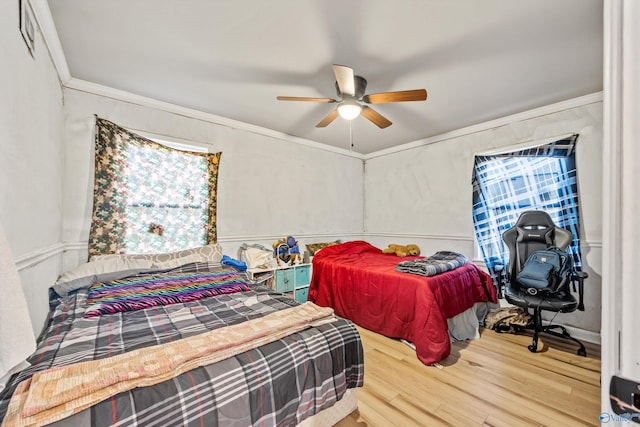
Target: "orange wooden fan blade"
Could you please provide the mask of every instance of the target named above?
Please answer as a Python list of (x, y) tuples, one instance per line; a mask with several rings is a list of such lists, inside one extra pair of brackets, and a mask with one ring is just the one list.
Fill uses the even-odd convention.
[(336, 102), (336, 100), (329, 98), (323, 98), (305, 97), (301, 97), (281, 96), (277, 96), (277, 100), (284, 101), (301, 101), (316, 102), (327, 103)]
[(335, 108), (317, 124), (316, 127), (325, 127), (328, 125), (338, 117), (338, 112)]
[(424, 89), (417, 89), (415, 90), (411, 90), (392, 92), (386, 92), (366, 95), (362, 98), (364, 102), (373, 104), (394, 102), (423, 101), (427, 99), (427, 91)]
[(367, 106), (363, 106), (361, 114), (377, 126), (382, 129), (386, 128), (393, 123), (387, 119), (383, 116), (371, 108)]

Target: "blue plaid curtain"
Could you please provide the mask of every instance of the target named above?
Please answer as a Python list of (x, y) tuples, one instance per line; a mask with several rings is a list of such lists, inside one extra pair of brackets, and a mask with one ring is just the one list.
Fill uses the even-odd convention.
[(476, 156), (472, 180), (473, 190), (473, 218), (476, 237), (485, 263), (492, 276), (497, 280), (494, 268), (496, 264), (508, 265), (508, 250), (501, 237), (504, 231), (513, 226), (522, 212), (529, 210), (541, 210), (547, 212), (556, 224), (572, 232), (574, 239), (568, 251), (572, 254), (577, 271), (581, 271), (581, 259), (579, 245), (579, 217), (575, 154), (575, 146), (578, 134), (571, 137), (533, 148), (520, 151), (496, 155)]

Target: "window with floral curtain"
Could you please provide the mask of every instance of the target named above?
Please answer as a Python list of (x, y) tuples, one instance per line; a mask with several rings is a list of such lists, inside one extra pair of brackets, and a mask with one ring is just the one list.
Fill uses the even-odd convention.
[(183, 151), (167, 147), (131, 132), (109, 121), (96, 117), (95, 156), (95, 174), (93, 212), (89, 238), (89, 256), (107, 254), (168, 252), (202, 246), (216, 241), (216, 200), (218, 169), (221, 153), (206, 153)]
[(508, 153), (476, 156), (472, 178), (473, 192), (473, 216), (476, 238), (485, 263), (492, 276), (497, 280), (494, 268), (496, 264), (508, 265), (508, 250), (502, 239), (502, 233), (514, 225), (521, 213), (528, 210), (542, 210), (549, 214), (557, 226), (568, 229), (575, 237), (568, 250), (573, 256), (576, 268), (581, 270), (581, 258), (579, 244), (579, 209), (575, 154), (575, 146), (578, 135), (573, 136), (533, 148)]

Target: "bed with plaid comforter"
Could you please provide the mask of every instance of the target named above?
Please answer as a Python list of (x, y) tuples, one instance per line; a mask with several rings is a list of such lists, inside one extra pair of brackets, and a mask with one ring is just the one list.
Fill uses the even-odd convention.
[[(211, 364), (197, 368), (155, 385), (125, 391), (60, 421), (55, 425), (74, 426), (98, 426), (269, 425), (294, 425), (341, 399), (347, 389), (362, 386), (364, 375), (362, 345), (357, 331), (350, 321), (338, 317), (337, 321), (311, 327), (272, 342)], [(297, 305), (295, 301), (261, 287), (252, 287), (249, 291), (226, 294), (190, 301), (94, 317), (86, 317), (88, 288), (81, 289), (57, 300), (36, 351), (28, 360), (31, 366), (15, 375), (5, 389), (0, 392), (0, 420), (4, 419), (10, 399), (19, 383), (46, 369), (109, 357), (174, 341), (264, 316)]]

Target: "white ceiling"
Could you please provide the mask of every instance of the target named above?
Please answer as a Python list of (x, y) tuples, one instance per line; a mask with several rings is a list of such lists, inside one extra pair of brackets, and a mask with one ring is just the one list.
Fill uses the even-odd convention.
[(314, 127), (336, 104), (276, 101), (278, 95), (336, 98), (332, 64), (347, 65), (368, 80), (367, 93), (426, 88), (429, 94), (427, 101), (374, 105), (374, 109), (394, 123), (382, 130), (361, 116), (352, 122), (354, 151), (365, 154), (602, 90), (603, 0), (180, 0), (49, 0), (48, 3), (71, 76), (83, 80), (342, 148), (349, 148), (349, 122), (339, 118), (325, 128)]

